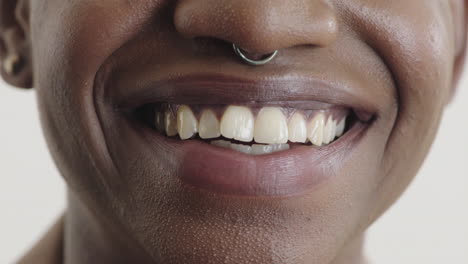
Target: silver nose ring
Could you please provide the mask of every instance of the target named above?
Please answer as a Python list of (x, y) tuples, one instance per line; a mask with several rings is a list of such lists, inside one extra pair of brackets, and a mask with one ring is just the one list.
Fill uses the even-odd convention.
[(254, 60), (247, 57), (243, 52), (241, 48), (240, 48), (235, 44), (233, 44), (233, 48), (236, 54), (246, 63), (250, 65), (257, 66), (265, 65), (266, 64), (273, 60), (277, 55), (279, 51), (277, 50), (270, 54), (264, 56), (262, 59), (258, 60)]

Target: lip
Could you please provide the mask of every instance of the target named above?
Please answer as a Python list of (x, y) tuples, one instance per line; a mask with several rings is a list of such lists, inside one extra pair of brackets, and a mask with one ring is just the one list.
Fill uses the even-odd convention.
[(330, 145), (320, 148), (309, 146), (298, 146), (288, 150), (260, 156), (254, 156), (231, 150), (213, 146), (203, 141), (193, 140), (183, 141), (166, 137), (156, 133), (149, 128), (144, 127), (141, 135), (154, 144), (168, 144), (175, 152), (180, 153), (177, 175), (182, 182), (190, 186), (226, 195), (243, 196), (280, 196), (284, 197), (298, 195), (311, 190), (316, 186), (332, 177), (342, 166), (347, 161), (347, 157), (365, 134), (367, 125), (357, 122), (344, 136)]
[[(197, 140), (178, 140), (164, 136), (135, 120), (130, 114), (126, 119), (131, 123), (130, 127), (146, 142), (145, 146), (151, 148), (155, 145), (169, 146), (170, 155), (174, 156), (175, 175), (182, 183), (193, 187), (227, 195), (252, 196), (286, 196), (297, 195), (314, 188), (340, 171), (355, 148), (362, 140), (371, 124), (357, 121), (346, 134), (333, 143), (324, 147), (298, 146), (289, 150), (261, 156), (253, 156), (227, 149), (220, 148)], [(231, 76), (202, 73), (183, 76), (176, 78), (153, 80), (145, 84), (133, 86), (130, 90), (125, 82), (120, 82), (113, 86), (113, 109), (117, 108), (126, 113), (146, 104), (161, 102), (184, 104), (253, 104), (266, 105), (275, 104), (288, 107), (315, 109), (322, 109), (333, 106), (340, 106), (352, 109), (356, 112), (367, 113), (369, 117), (376, 115), (377, 111), (373, 101), (368, 97), (364, 97), (351, 93), (348, 87), (334, 86), (326, 81), (310, 78), (282, 77), (257, 80)]]
[(196, 104), (200, 105), (211, 104), (236, 104), (247, 105), (251, 104), (268, 105), (278, 105), (283, 107), (304, 108), (311, 110), (327, 108), (331, 106), (340, 106), (348, 108), (360, 113), (376, 114), (378, 110), (375, 99), (359, 89), (355, 89), (352, 85), (348, 86), (341, 84), (332, 84), (324, 80), (309, 77), (289, 76), (281, 76), (258, 79), (207, 73), (194, 73), (172, 78), (152, 80), (147, 83), (143, 82), (139, 84), (120, 82), (116, 83), (113, 90), (114, 104), (118, 109), (132, 109), (150, 103), (163, 102), (177, 104)]

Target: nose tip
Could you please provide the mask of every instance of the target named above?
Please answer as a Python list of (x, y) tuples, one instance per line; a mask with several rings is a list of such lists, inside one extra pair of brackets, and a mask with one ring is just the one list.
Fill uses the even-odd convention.
[(234, 43), (246, 51), (258, 53), (269, 53), (278, 50), (301, 45), (326, 46), (331, 44), (337, 37), (338, 25), (334, 8), (325, 0), (229, 0), (180, 0), (176, 7), (174, 17), (174, 24), (178, 32), (182, 35), (189, 38), (202, 37), (207, 37), (219, 39), (229, 42)]

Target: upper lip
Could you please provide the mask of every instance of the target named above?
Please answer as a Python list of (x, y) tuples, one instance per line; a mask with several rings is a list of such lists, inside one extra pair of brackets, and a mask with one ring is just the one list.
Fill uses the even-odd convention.
[(230, 104), (257, 104), (261, 105), (276, 104), (285, 107), (315, 109), (324, 109), (329, 105), (340, 106), (352, 109), (357, 112), (367, 113), (371, 115), (378, 113), (378, 103), (368, 91), (348, 82), (333, 82), (308, 76), (289, 75), (275, 76), (270, 76), (266, 78), (251, 78), (215, 73), (194, 73), (168, 78), (152, 78), (148, 81), (143, 80), (130, 84), (126, 81), (116, 80), (111, 97), (117, 108), (130, 109), (136, 108), (146, 104), (161, 102), (179, 104), (195, 104), (199, 105), (208, 104), (217, 104), (221, 105)]

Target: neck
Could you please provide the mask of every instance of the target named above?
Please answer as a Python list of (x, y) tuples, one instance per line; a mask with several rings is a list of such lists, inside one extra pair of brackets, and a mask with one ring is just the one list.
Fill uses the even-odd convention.
[(341, 251), (340, 255), (336, 257), (334, 261), (330, 264), (367, 264), (369, 263), (365, 257), (364, 252), (365, 237), (364, 234), (362, 234), (356, 238), (352, 241), (346, 244), (346, 245)]
[[(94, 263), (107, 264), (141, 263), (142, 264), (150, 263), (154, 264), (149, 256), (140, 248), (136, 246), (137, 242), (131, 241), (129, 237), (122, 233), (115, 223), (108, 223), (90, 210), (74, 195), (69, 190), (68, 197), (68, 208), (64, 222), (64, 230), (63, 263), (68, 264)], [(329, 264), (363, 264), (367, 263), (363, 255), (364, 241), (364, 236), (362, 235), (347, 244), (341, 251), (340, 255), (333, 261)]]
[(63, 264), (70, 264), (93, 263), (107, 264), (142, 263), (142, 264), (151, 263), (147, 254), (133, 241), (121, 231), (122, 229), (118, 228), (116, 223), (110, 222), (96, 213), (91, 211), (83, 202), (70, 191), (68, 193), (68, 207), (64, 222), (64, 245), (63, 249), (64, 253)]

